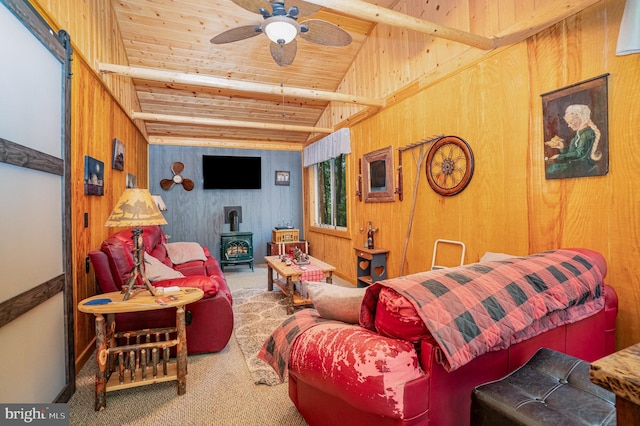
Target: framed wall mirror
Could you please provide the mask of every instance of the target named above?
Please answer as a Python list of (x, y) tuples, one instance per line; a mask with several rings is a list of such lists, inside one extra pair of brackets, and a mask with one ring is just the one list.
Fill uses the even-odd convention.
[(394, 202), (393, 165), (393, 151), (391, 146), (365, 154), (363, 157), (364, 168), (363, 166), (364, 194), (365, 202)]

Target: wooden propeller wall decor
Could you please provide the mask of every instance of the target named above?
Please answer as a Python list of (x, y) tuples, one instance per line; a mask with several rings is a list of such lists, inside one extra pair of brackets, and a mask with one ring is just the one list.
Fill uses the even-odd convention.
[(171, 167), (171, 169), (174, 175), (172, 179), (162, 179), (160, 182), (160, 186), (165, 190), (169, 190), (176, 184), (180, 184), (185, 190), (190, 191), (194, 188), (194, 182), (190, 179), (181, 177), (181, 173), (184, 169), (184, 164), (180, 162), (174, 162)]

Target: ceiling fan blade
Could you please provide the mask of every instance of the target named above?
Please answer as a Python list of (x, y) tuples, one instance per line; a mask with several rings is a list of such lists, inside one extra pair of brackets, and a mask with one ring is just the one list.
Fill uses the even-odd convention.
[(190, 191), (194, 189), (194, 183), (191, 179), (185, 178), (182, 183), (184, 189), (188, 191)]
[(260, 13), (259, 10), (261, 8), (268, 10), (266, 11), (271, 11), (271, 6), (268, 0), (230, 0), (235, 4), (249, 11), (256, 13)]
[(310, 19), (300, 23), (301, 25), (305, 25), (309, 28), (309, 32), (300, 33), (300, 37), (313, 43), (329, 46), (346, 46), (350, 44), (352, 40), (351, 34), (336, 25), (326, 21), (314, 19)]
[(234, 28), (221, 33), (211, 39), (210, 42), (214, 44), (223, 44), (233, 42), (250, 38), (258, 35), (262, 33), (259, 25), (248, 25)]
[(285, 7), (287, 11), (293, 6), (298, 7), (299, 11), (298, 17), (302, 17), (311, 15), (319, 11), (323, 7), (317, 5), (308, 3), (301, 0), (285, 0)]
[(174, 184), (173, 180), (169, 179), (163, 179), (160, 181), (160, 185), (162, 189), (167, 190), (171, 189), (174, 185)]
[(179, 175), (184, 169), (184, 164), (180, 162), (174, 162), (171, 167), (171, 169), (174, 174), (175, 175)]
[(270, 46), (271, 54), (274, 60), (280, 67), (284, 67), (290, 65), (294, 61), (297, 51), (297, 43), (295, 39), (288, 44), (280, 45), (271, 41)]

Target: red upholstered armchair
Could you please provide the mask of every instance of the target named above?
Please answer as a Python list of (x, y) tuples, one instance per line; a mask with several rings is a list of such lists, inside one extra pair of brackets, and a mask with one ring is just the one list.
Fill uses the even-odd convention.
[[(145, 252), (175, 271), (182, 273), (184, 277), (166, 279), (153, 282), (154, 287), (198, 287), (204, 291), (204, 298), (186, 306), (188, 354), (217, 352), (226, 347), (233, 330), (232, 297), (221, 269), (216, 259), (210, 253), (206, 247), (202, 247), (206, 260), (193, 260), (175, 265), (167, 255), (166, 237), (159, 225), (142, 227)], [(133, 267), (133, 263), (131, 230), (124, 230), (110, 236), (102, 243), (101, 248), (90, 252), (89, 256), (93, 265), (98, 283), (104, 293), (119, 291), (126, 282)], [(171, 309), (116, 315), (116, 331), (126, 331), (147, 328), (169, 327), (175, 325), (175, 314)]]

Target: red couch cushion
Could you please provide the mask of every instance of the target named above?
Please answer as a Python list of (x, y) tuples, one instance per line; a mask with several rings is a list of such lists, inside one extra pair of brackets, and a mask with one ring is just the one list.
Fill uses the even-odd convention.
[(312, 327), (299, 336), (291, 350), (290, 369), (325, 393), (337, 396), (353, 406), (378, 415), (402, 419), (406, 415), (404, 404), (406, 400), (405, 390), (407, 383), (424, 376), (419, 364), (418, 357), (413, 345), (405, 341), (382, 337), (373, 332), (357, 326), (329, 323)]
[(215, 296), (219, 290), (219, 284), (214, 278), (203, 276), (188, 276), (184, 277), (157, 281), (152, 284), (156, 287), (170, 287), (174, 286), (183, 287), (192, 287), (201, 289), (204, 293), (203, 299), (209, 298)]
[(151, 255), (162, 262), (164, 264), (172, 268), (174, 266), (170, 259), (168, 258), (166, 249), (164, 245), (165, 244), (159, 244), (151, 250), (150, 255)]
[(145, 250), (149, 253), (157, 247), (162, 245), (166, 240), (163, 232), (160, 226), (146, 226), (142, 227), (142, 234)]
[(130, 247), (115, 234), (107, 239), (102, 243), (101, 250), (106, 253), (109, 261), (109, 265), (116, 285), (120, 290), (127, 281), (133, 267), (133, 258)]

